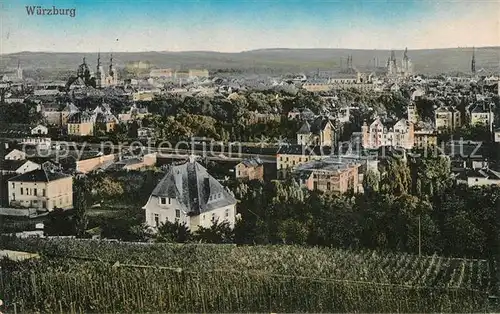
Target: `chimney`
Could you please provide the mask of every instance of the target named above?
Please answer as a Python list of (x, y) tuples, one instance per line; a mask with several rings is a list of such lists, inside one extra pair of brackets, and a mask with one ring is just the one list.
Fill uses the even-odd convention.
[(211, 193), (210, 188), (210, 181), (209, 177), (205, 177), (204, 180), (203, 188), (206, 196), (207, 198), (209, 197)]

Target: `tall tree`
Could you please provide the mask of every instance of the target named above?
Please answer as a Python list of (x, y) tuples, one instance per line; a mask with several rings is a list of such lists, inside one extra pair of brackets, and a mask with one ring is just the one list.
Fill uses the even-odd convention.
[(78, 237), (84, 237), (86, 233), (86, 229), (88, 224), (88, 219), (87, 212), (89, 204), (91, 197), (91, 191), (89, 181), (85, 177), (80, 179), (76, 179), (74, 183), (74, 195), (73, 199), (74, 205), (74, 219), (76, 235)]

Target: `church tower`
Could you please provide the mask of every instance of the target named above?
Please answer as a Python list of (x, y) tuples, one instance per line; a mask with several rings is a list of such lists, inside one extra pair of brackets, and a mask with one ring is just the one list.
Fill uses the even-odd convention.
[(95, 75), (96, 82), (96, 86), (97, 88), (101, 88), (102, 86), (102, 77), (101, 68), (100, 57), (100, 53), (99, 51), (97, 59), (96, 76)]
[(111, 53), (110, 59), (109, 72), (107, 77), (106, 78), (106, 85), (109, 86), (114, 86), (118, 85), (118, 77), (117, 72), (113, 65), (113, 56)]
[(19, 80), (23, 80), (23, 71), (21, 67), (20, 66), (20, 60), (18, 60), (17, 71), (17, 79)]
[(476, 72), (476, 66), (475, 51), (475, 47), (473, 47), (473, 51), (471, 63), (471, 71), (474, 75)]

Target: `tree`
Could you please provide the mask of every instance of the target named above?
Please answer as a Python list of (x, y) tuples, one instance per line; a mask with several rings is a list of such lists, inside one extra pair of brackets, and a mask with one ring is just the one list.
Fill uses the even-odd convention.
[(85, 178), (75, 180), (74, 189), (74, 217), (75, 229), (77, 237), (84, 237), (88, 223), (88, 219), (87, 215), (88, 205), (91, 195), (89, 181)]
[(367, 170), (364, 176), (363, 177), (363, 185), (364, 191), (365, 193), (376, 192), (379, 190), (380, 179), (380, 175), (379, 173), (372, 170)]
[(201, 227), (195, 232), (194, 236), (196, 240), (201, 242), (208, 243), (234, 243), (234, 232), (227, 221), (220, 223), (218, 221), (214, 221), (210, 228)]
[(389, 157), (386, 159), (385, 170), (381, 183), (380, 190), (387, 194), (394, 195), (399, 195), (404, 194), (409, 192), (411, 187), (411, 177), (410, 170), (406, 163), (403, 159), (396, 157)]
[(50, 236), (69, 236), (74, 234), (75, 230), (73, 221), (71, 218), (71, 211), (58, 208), (54, 208), (48, 215), (48, 219), (44, 223), (44, 231), (45, 235)]
[(185, 223), (174, 222), (174, 223), (167, 221), (158, 226), (158, 231), (156, 235), (156, 242), (180, 243), (184, 243), (188, 242), (192, 239), (192, 235), (189, 229)]
[(93, 183), (93, 194), (100, 200), (104, 199), (108, 200), (120, 197), (124, 194), (124, 189), (122, 184), (120, 181), (114, 180), (108, 176), (104, 176), (106, 177), (101, 177), (95, 180), (96, 182)]

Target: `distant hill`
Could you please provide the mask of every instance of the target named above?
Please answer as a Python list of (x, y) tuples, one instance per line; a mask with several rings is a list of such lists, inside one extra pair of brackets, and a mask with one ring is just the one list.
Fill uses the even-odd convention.
[[(263, 49), (236, 53), (224, 53), (205, 51), (173, 52), (121, 52), (113, 53), (113, 58), (117, 67), (122, 68), (132, 61), (149, 61), (154, 68), (173, 68), (177, 69), (200, 68), (206, 68), (210, 70), (223, 69), (231, 69), (245, 71), (255, 71), (292, 72), (341, 69), (341, 63), (345, 66), (347, 56), (352, 55), (354, 66), (363, 71), (373, 69), (376, 64), (383, 67), (390, 55), (390, 50), (329, 49), (328, 49)], [(23, 68), (28, 70), (41, 69), (45, 71), (60, 71), (75, 70), (85, 56), (91, 69), (95, 69), (97, 53), (21, 52), (20, 53), (6, 54), (0, 56), (0, 71), (16, 67), (19, 59)], [(408, 55), (412, 59), (416, 72), (424, 74), (432, 74), (454, 72), (469, 72), (472, 53), (472, 48), (449, 48), (451, 49), (409, 50)], [(483, 47), (476, 49), (476, 68), (498, 72), (500, 63), (500, 47)], [(101, 61), (106, 69), (109, 65), (109, 53), (101, 53)], [(403, 50), (395, 51), (398, 62), (402, 60)]]

